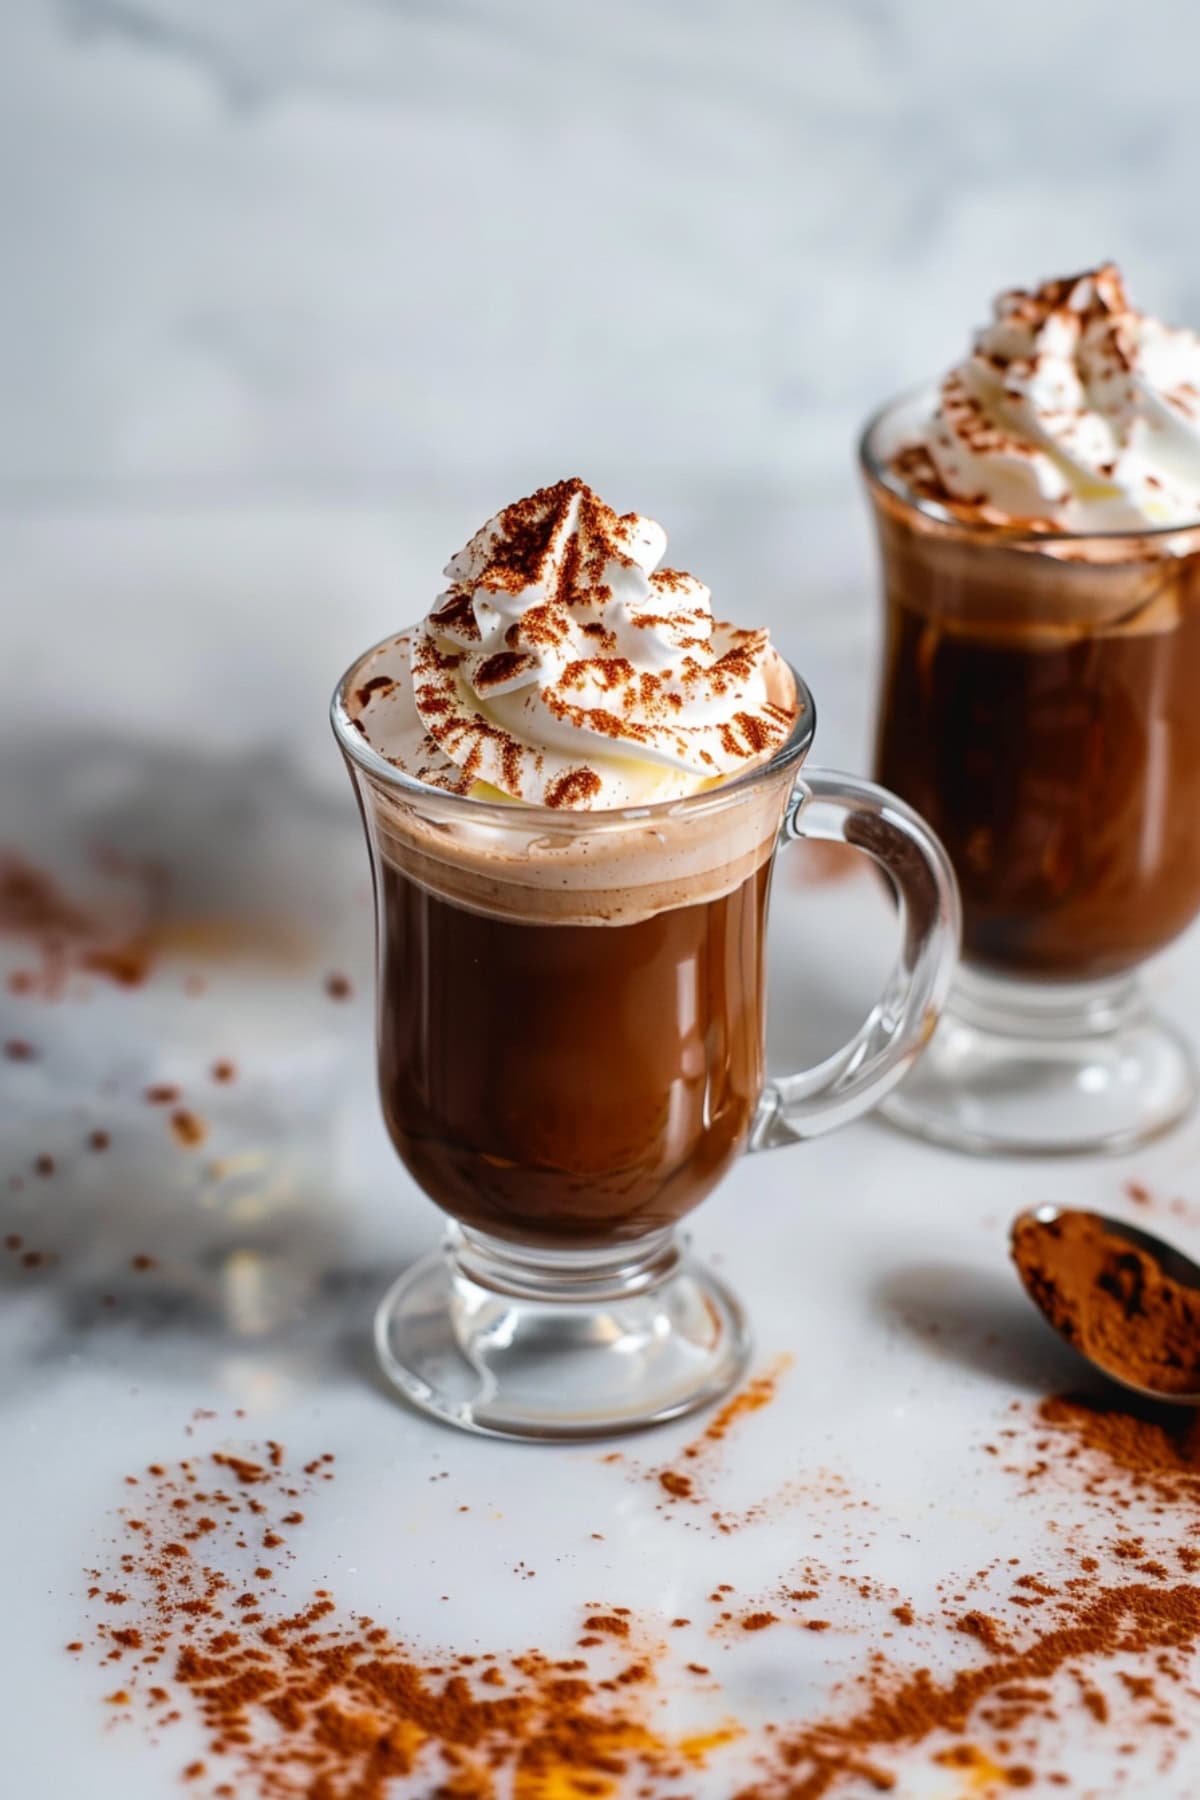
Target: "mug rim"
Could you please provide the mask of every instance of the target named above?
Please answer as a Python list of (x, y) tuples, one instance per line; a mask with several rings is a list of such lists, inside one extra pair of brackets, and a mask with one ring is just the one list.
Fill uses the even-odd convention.
[(468, 808), (474, 818), (510, 824), (537, 820), (559, 832), (586, 831), (624, 822), (643, 823), (661, 818), (708, 812), (728, 803), (730, 797), (803, 762), (815, 737), (817, 717), (812, 691), (788, 659), (780, 657), (795, 683), (797, 718), (785, 742), (767, 759), (707, 789), (673, 799), (621, 807), (587, 809), (553, 808), (517, 800), (496, 801), (458, 794), (420, 781), (395, 765), (373, 748), (353, 723), (344, 700), (353, 679), (366, 660), (396, 639), (394, 631), (360, 653), (338, 679), (330, 704), (330, 720), (336, 740), (347, 759), (387, 787), (410, 798), (447, 806), (450, 810)]
[(1156, 541), (1200, 532), (1200, 517), (1180, 523), (1098, 530), (1059, 529), (1036, 531), (965, 518), (934, 500), (916, 494), (894, 472), (878, 452), (873, 440), (886, 422), (905, 407), (937, 393), (941, 381), (920, 382), (892, 396), (872, 411), (860, 431), (857, 446), (857, 461), (868, 487), (880, 487), (914, 513), (979, 542), (991, 541), (1011, 546), (1047, 548), (1052, 545)]

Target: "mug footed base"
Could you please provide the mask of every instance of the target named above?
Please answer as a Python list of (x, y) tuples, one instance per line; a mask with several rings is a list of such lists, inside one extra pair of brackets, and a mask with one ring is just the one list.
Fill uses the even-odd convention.
[(497, 1437), (538, 1440), (586, 1440), (636, 1430), (686, 1414), (722, 1397), (746, 1371), (751, 1344), (740, 1304), (724, 1285), (695, 1261), (670, 1231), (606, 1252), (533, 1252), (454, 1227), (441, 1248), (406, 1271), (382, 1300), (375, 1319), (375, 1345), (385, 1378), (416, 1406), (461, 1429)]
[(1127, 1151), (1160, 1135), (1182, 1121), (1197, 1104), (1197, 1065), (1187, 1041), (1149, 1008), (1135, 978), (1076, 985), (1018, 983), (965, 969), (959, 971), (945, 1014), (918, 1065), (881, 1108), (888, 1121), (911, 1134), (959, 1150), (981, 1154), (1060, 1155)]

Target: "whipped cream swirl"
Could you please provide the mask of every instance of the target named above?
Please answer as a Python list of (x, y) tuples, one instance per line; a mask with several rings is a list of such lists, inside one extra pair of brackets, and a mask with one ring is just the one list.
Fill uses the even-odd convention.
[(684, 797), (766, 759), (788, 736), (796, 716), (794, 682), (763, 630), (746, 630), (712, 619), (709, 590), (689, 574), (659, 566), (667, 543), (661, 526), (634, 514), (619, 516), (577, 478), (544, 489), (506, 508), (485, 524), (445, 568), (448, 587), (423, 621), (374, 653), (351, 701), (351, 714), (370, 743), (404, 772), (446, 790), (576, 809), (598, 809)]
[(1169, 327), (1131, 308), (1118, 269), (1110, 264), (1084, 274), (1002, 294), (994, 304), (994, 321), (978, 334), (972, 355), (944, 379), (933, 415), (918, 442), (899, 454), (895, 466), (918, 492), (974, 510), (993, 523), (1025, 522), (1043, 529), (1088, 532), (1185, 525), (1200, 521), (1200, 335)]

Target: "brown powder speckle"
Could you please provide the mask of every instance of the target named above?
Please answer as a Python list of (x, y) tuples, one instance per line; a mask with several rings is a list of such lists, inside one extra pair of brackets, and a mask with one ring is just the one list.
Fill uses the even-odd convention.
[(199, 1146), (205, 1139), (208, 1133), (208, 1123), (190, 1109), (179, 1108), (172, 1113), (170, 1119), (170, 1127), (177, 1144), (189, 1149)]
[(544, 798), (545, 804), (554, 809), (584, 807), (599, 795), (603, 785), (600, 776), (592, 769), (581, 767), (569, 771), (559, 777), (547, 788)]
[(1166, 1276), (1152, 1256), (1086, 1213), (1067, 1212), (1046, 1220), (1030, 1215), (1017, 1221), (1012, 1238), (1013, 1257), (1027, 1291), (1054, 1327), (1087, 1356), (1130, 1384), (1168, 1394), (1200, 1392), (1200, 1293)]

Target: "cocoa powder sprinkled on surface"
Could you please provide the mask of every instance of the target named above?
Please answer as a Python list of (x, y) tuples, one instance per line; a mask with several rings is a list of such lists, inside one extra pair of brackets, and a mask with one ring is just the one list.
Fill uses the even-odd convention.
[(690, 1771), (704, 1760), (707, 1740), (672, 1742), (650, 1719), (649, 1697), (657, 1684), (653, 1654), (631, 1651), (632, 1617), (624, 1607), (589, 1615), (601, 1645), (595, 1659), (551, 1657), (539, 1650), (429, 1655), (369, 1619), (342, 1614), (329, 1591), (317, 1588), (297, 1604), (271, 1608), (222, 1569), (178, 1555), (177, 1520), (199, 1504), (197, 1487), (216, 1508), (227, 1559), (237, 1530), (237, 1498), (218, 1489), (223, 1471), (250, 1480), (272, 1510), (312, 1485), (328, 1465), (325, 1457), (310, 1460), (311, 1476), (293, 1470), (267, 1446), (262, 1454), (226, 1451), (157, 1467), (142, 1501), (134, 1549), (121, 1557), (130, 1593), (119, 1623), (99, 1615), (88, 1642), (72, 1639), (73, 1656), (89, 1648), (102, 1662), (141, 1650), (156, 1676), (148, 1682), (136, 1667), (105, 1704), (127, 1711), (157, 1737), (170, 1722), (191, 1719), (203, 1732), (203, 1753), (180, 1762), (180, 1781), (212, 1780), (213, 1795), (257, 1800), (387, 1800), (401, 1780), (446, 1800), (483, 1800), (504, 1790), (527, 1800), (631, 1794), (685, 1795)]
[(199, 1146), (205, 1139), (208, 1133), (208, 1124), (191, 1109), (181, 1108), (174, 1111), (170, 1117), (170, 1127), (173, 1137), (181, 1147), (189, 1149)]
[[(217, 1531), (228, 1552), (247, 1498), (266, 1509), (265, 1531), (300, 1522), (295, 1501), (330, 1473), (324, 1455), (291, 1470), (281, 1445), (224, 1451), (173, 1467), (155, 1463), (140, 1479), (138, 1514), (122, 1564), (120, 1618), (98, 1622), (94, 1646), (103, 1657), (131, 1653), (133, 1632), (163, 1672), (149, 1688), (133, 1665), (116, 1704), (158, 1728), (164, 1706), (199, 1719), (205, 1733), (204, 1760), (240, 1799), (385, 1800), (394, 1779), (424, 1780), (429, 1795), (490, 1797), (501, 1777), (524, 1797), (636, 1794), (647, 1800), (680, 1800), (690, 1792), (688, 1747), (664, 1740), (654, 1709), (662, 1631), (614, 1603), (586, 1609), (578, 1655), (421, 1652), (375, 1621), (344, 1616), (324, 1589), (291, 1610), (274, 1606), (260, 1584), (273, 1578), (248, 1549), (241, 1579), (208, 1568), (201, 1553)], [(905, 1641), (923, 1651), (920, 1632), (933, 1635), (930, 1666), (894, 1666), (877, 1650), (814, 1717), (776, 1720), (755, 1745), (759, 1774), (727, 1788), (741, 1800), (820, 1800), (825, 1794), (907, 1790), (900, 1776), (921, 1753), (995, 1788), (1056, 1789), (1059, 1771), (1038, 1761), (1039, 1732), (1074, 1705), (1111, 1736), (1113, 1757), (1137, 1756), (1143, 1733), (1171, 1736), (1182, 1714), (1188, 1660), (1200, 1647), (1200, 1592), (1179, 1555), (1170, 1574), (1163, 1552), (1194, 1550), (1178, 1537), (1200, 1523), (1200, 1454), (1188, 1426), (1060, 1397), (1015, 1414), (999, 1436), (1027, 1453), (1098, 1510), (1095, 1551), (1078, 1533), (1068, 1546), (1049, 1533), (1046, 1570), (1007, 1559), (945, 1583), (945, 1614), (918, 1625), (912, 1607), (862, 1575), (843, 1578), (882, 1618), (909, 1626)], [(719, 1582), (711, 1596), (728, 1630), (753, 1634), (781, 1622), (767, 1607), (730, 1613), (731, 1583)], [(1113, 1530), (1130, 1499), (1162, 1516), (1161, 1546), (1148, 1525)], [(969, 1585), (1008, 1576), (986, 1607), (956, 1605)], [(693, 1656), (680, 1672), (711, 1681), (710, 1667)], [(829, 1618), (796, 1621), (818, 1636), (833, 1628)], [(208, 1533), (197, 1538), (187, 1523), (194, 1512)]]
[[(705, 1500), (709, 1480), (720, 1461), (725, 1443), (739, 1423), (769, 1405), (776, 1398), (779, 1382), (791, 1363), (790, 1357), (783, 1356), (749, 1381), (716, 1411), (700, 1435), (683, 1447), (672, 1465), (654, 1468), (647, 1472), (663, 1496), (663, 1506), (697, 1504)], [(710, 1513), (709, 1518), (718, 1531), (726, 1535), (740, 1524), (762, 1517), (763, 1507), (755, 1506), (746, 1516), (723, 1511)]]

